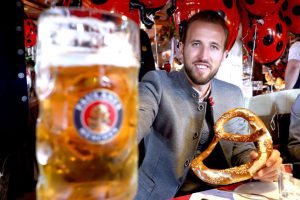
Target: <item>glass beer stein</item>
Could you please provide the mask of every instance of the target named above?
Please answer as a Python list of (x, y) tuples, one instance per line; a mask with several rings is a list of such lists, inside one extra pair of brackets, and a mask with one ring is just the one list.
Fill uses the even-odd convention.
[(126, 17), (98, 10), (78, 8), (67, 8), (58, 7), (44, 11), (39, 18), (38, 23), (37, 70), (37, 93), (40, 105), (39, 115), (37, 125), (36, 148), (36, 154), (39, 170), (39, 174), (37, 186), (37, 200), (98, 200), (102, 199), (121, 200), (134, 199), (137, 187), (137, 160), (138, 154), (136, 138), (137, 112), (138, 108), (137, 83), (140, 56), (139, 29), (137, 25)]

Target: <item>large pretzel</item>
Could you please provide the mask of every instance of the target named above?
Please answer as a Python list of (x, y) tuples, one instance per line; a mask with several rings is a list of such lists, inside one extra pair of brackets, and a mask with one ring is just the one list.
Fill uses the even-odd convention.
[[(191, 162), (191, 167), (195, 174), (202, 180), (208, 183), (216, 185), (225, 185), (234, 183), (242, 181), (249, 179), (259, 170), (264, 166), (273, 149), (272, 140), (271, 136), (269, 132), (262, 121), (254, 113), (247, 109), (243, 108), (235, 108), (225, 113), (219, 118), (214, 127), (215, 135), (212, 141), (206, 150), (204, 151), (197, 157)], [(230, 168), (217, 170), (208, 168), (203, 164), (203, 160), (208, 157), (220, 139), (238, 142), (257, 142), (257, 146), (258, 158), (253, 161), (247, 163), (242, 165)], [(250, 135), (234, 134), (225, 132), (224, 128), (224, 124), (228, 122), (231, 119), (237, 117), (241, 117), (248, 121), (251, 128), (252, 128), (252, 132)]]

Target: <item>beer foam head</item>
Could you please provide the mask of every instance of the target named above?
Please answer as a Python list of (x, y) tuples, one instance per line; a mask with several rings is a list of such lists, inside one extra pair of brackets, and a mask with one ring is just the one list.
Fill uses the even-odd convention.
[(105, 65), (110, 65), (126, 67), (133, 66), (139, 66), (140, 55), (139, 54), (140, 50), (139, 35), (139, 30), (133, 22), (123, 19), (120, 25), (108, 20), (102, 21), (92, 17), (80, 17), (69, 15), (63, 15), (57, 14), (55, 15), (47, 15), (39, 17), (38, 30), (38, 38), (37, 61), (39, 68), (44, 68), (50, 66), (76, 66)]

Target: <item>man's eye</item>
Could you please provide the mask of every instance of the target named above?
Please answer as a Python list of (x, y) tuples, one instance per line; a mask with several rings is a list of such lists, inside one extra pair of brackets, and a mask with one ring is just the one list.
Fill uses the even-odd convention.
[(211, 48), (215, 50), (219, 50), (219, 47), (215, 45), (212, 45)]
[(194, 47), (197, 47), (201, 44), (199, 43), (192, 43), (193, 48)]

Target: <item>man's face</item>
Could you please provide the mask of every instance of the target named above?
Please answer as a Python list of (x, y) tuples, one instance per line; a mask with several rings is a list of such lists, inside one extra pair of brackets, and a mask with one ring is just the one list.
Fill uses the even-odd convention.
[(184, 59), (184, 65), (186, 73), (189, 79), (193, 85), (204, 85), (208, 83), (216, 74), (220, 66), (221, 62), (225, 59), (227, 55), (227, 51), (224, 51), (225, 35), (223, 28), (219, 25), (211, 23), (199, 21), (194, 21), (190, 26), (186, 34), (186, 40), (180, 44), (180, 49)]

